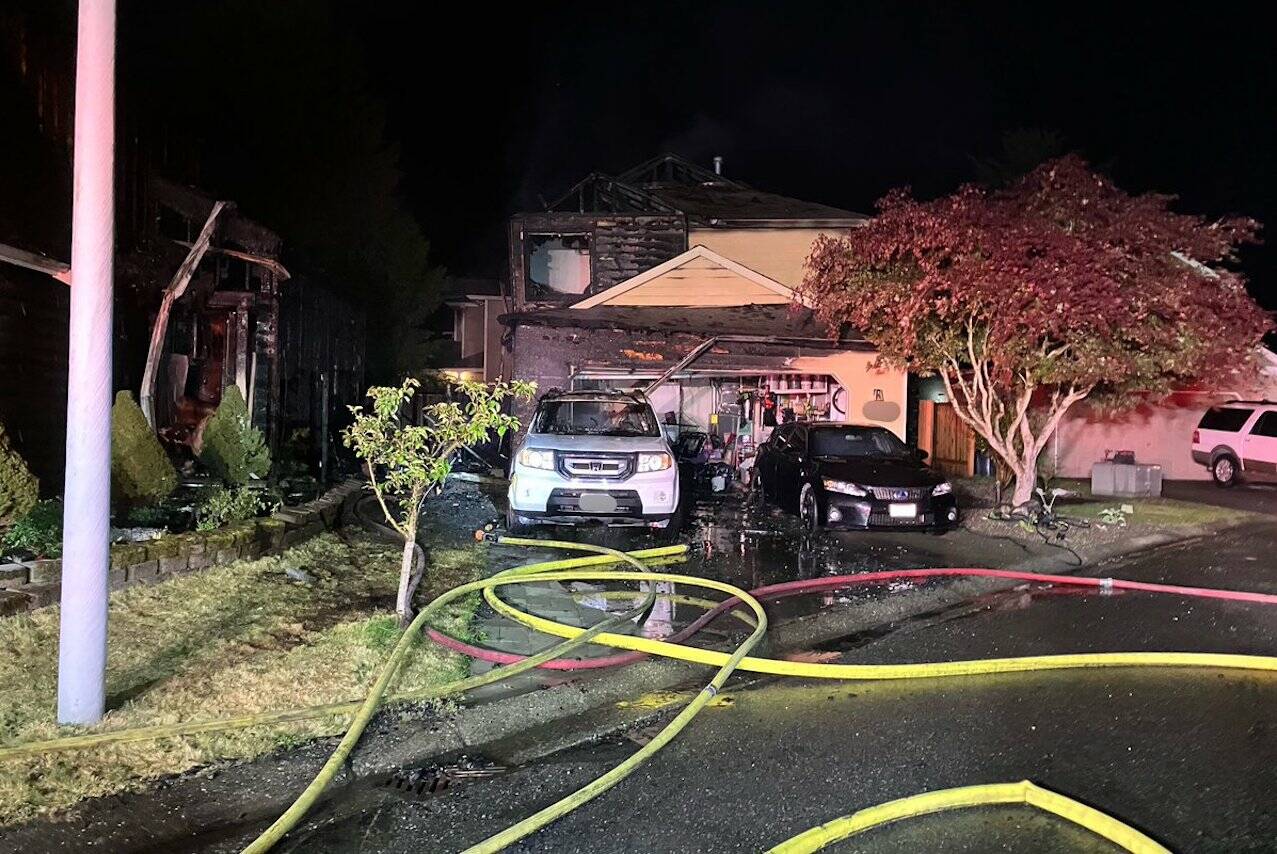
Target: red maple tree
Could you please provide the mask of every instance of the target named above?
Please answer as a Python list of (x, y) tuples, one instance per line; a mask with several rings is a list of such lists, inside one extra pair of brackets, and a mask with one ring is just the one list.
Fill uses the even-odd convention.
[(900, 189), (880, 200), (878, 217), (841, 237), (823, 236), (815, 243), (800, 292), (829, 326), (853, 325), (878, 347), (884, 361), (924, 375), (940, 375), (955, 413), (981, 436), (1015, 479), (1014, 503), (1032, 499), (1039, 453), (1069, 408), (1086, 397), (1117, 410), (1186, 384), (1213, 379), (1231, 385), (1253, 362), (1256, 345), (1271, 327), (1270, 317), (1246, 293), (1244, 277), (1229, 267), (1240, 244), (1257, 241), (1258, 222), (1240, 217), (1212, 221), (1171, 211), (1172, 195), (1128, 195), (1072, 154), (1044, 164), (1007, 189), (992, 191), (971, 184), (944, 198), (922, 203)]

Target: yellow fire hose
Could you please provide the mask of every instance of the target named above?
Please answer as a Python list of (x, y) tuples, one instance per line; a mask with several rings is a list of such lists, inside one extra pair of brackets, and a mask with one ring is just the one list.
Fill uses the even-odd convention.
[(1006, 804), (1025, 804), (1055, 815), (1084, 828), (1135, 854), (1169, 854), (1168, 850), (1141, 832), (1093, 808), (1062, 795), (1036, 786), (1027, 780), (1016, 783), (987, 784), (933, 791), (884, 803), (830, 821), (791, 838), (770, 849), (768, 854), (809, 854), (856, 834), (900, 820), (948, 810)]
[[(1277, 657), (1219, 653), (1161, 652), (1111, 652), (1028, 656), (962, 661), (900, 664), (836, 664), (744, 657), (738, 661), (739, 669), (752, 672), (798, 677), (849, 680), (885, 680), (966, 676), (1057, 669), (1142, 666), (1193, 667), (1277, 671)], [(736, 655), (654, 639), (605, 633), (592, 637), (593, 643), (711, 666), (722, 666)], [(484, 589), (485, 600), (499, 613), (538, 631), (566, 638), (574, 637), (584, 630), (524, 612), (497, 597), (494, 585)], [(670, 581), (717, 590), (739, 597), (740, 589), (716, 580), (656, 572), (647, 576), (647, 580)], [(634, 578), (630, 572), (603, 572), (591, 575), (591, 580), (624, 580)], [(521, 544), (525, 541), (502, 537), (499, 542)]]
[[(502, 614), (536, 630), (564, 638), (564, 642), (516, 664), (432, 689), (392, 698), (403, 699), (447, 696), (504, 679), (558, 657), (588, 642), (719, 667), (713, 678), (652, 741), (611, 770), (572, 794), (467, 850), (471, 852), (495, 852), (545, 826), (620, 782), (681, 732), (722, 687), (734, 669), (790, 676), (844, 679), (892, 679), (942, 677), (1052, 669), (1124, 666), (1187, 666), (1277, 671), (1277, 657), (1187, 652), (1130, 652), (1034, 656), (973, 661), (872, 665), (844, 665), (772, 660), (747, 655), (764, 637), (768, 620), (759, 602), (743, 590), (716, 580), (647, 570), (638, 558), (665, 558), (686, 551), (686, 546), (626, 553), (588, 544), (503, 537), (493, 538), (501, 544), (593, 552), (595, 557), (530, 564), (457, 587), (439, 596), (417, 615), (383, 666), (372, 689), (362, 703), (345, 703), (228, 719), (93, 734), (0, 749), (0, 760), (26, 755), (355, 712), (338, 749), (294, 804), (244, 851), (266, 852), (299, 822), (340, 769), (371, 718), (385, 698), (419, 631), (450, 602), (478, 590)], [(724, 592), (753, 612), (754, 631), (732, 652), (727, 653), (608, 632), (629, 615), (614, 616), (586, 630), (519, 611), (494, 594), (499, 587), (533, 581), (605, 581), (650, 583), (644, 603), (629, 613), (648, 607), (656, 594), (652, 582), (668, 582)], [(873, 826), (915, 815), (983, 804), (1026, 803), (1071, 820), (1135, 852), (1165, 851), (1141, 833), (1089, 807), (1026, 783), (1006, 783), (927, 793), (858, 812), (810, 830), (773, 849), (779, 851), (813, 851)], [(591, 570), (583, 567), (625, 561), (640, 571)]]

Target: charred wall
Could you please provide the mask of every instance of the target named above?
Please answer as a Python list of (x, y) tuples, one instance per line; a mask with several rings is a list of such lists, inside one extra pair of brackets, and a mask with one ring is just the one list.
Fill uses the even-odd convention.
[[(676, 363), (707, 338), (708, 334), (531, 325), (520, 325), (513, 330), (514, 378), (536, 381), (539, 395), (553, 388), (569, 389), (574, 374), (583, 370), (618, 372), (630, 371), (647, 376), (660, 373)], [(788, 368), (794, 360), (807, 356), (826, 356), (836, 351), (821, 347), (806, 347), (787, 344), (733, 342), (714, 347), (696, 362), (696, 369), (704, 371), (722, 370), (726, 374), (752, 370), (762, 374)], [(522, 426), (526, 425), (535, 405), (530, 403), (515, 407)]]
[[(364, 386), (366, 325), (364, 312), (315, 282), (298, 275), (281, 285), (278, 345), (280, 349), (278, 395), (281, 417), (276, 420), (282, 441), (287, 441), (292, 430), (309, 429), (317, 460), (330, 460), (340, 446), (339, 430), (349, 421), (348, 405), (361, 402), (366, 390)], [(259, 340), (259, 347), (269, 344)]]
[[(520, 214), (511, 219), (509, 237), (509, 272), (512, 291), (519, 308), (531, 303), (564, 305), (611, 287), (682, 253), (688, 248), (686, 219), (680, 214), (643, 215), (546, 212)], [(589, 236), (591, 285), (583, 295), (535, 293), (529, 284), (527, 266), (527, 240), (533, 234), (584, 234)]]
[(0, 416), (12, 441), (39, 479), (43, 494), (56, 494), (61, 490), (64, 466), (68, 341), (69, 287), (44, 275), (12, 267), (0, 266)]

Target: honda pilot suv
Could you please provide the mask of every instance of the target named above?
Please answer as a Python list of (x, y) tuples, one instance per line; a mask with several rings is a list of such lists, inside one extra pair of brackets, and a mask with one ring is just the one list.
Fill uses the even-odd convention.
[(675, 532), (681, 525), (679, 476), (675, 458), (651, 406), (642, 393), (613, 391), (549, 392), (540, 399), (526, 436), (513, 459), (508, 496), (507, 527), (513, 534), (536, 524), (578, 524), (586, 522), (660, 528)]
[(1259, 480), (1277, 479), (1277, 401), (1238, 401), (1210, 408), (1204, 415), (1192, 435), (1192, 456), (1194, 461), (1207, 466), (1216, 484), (1228, 488), (1243, 478)]

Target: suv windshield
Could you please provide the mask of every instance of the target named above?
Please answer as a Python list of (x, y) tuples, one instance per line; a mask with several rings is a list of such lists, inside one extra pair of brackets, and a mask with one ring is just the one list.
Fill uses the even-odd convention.
[(810, 432), (809, 447), (812, 456), (843, 457), (905, 456), (911, 453), (909, 448), (892, 432), (882, 428), (832, 427), (815, 427)]
[(531, 427), (533, 433), (568, 435), (592, 435), (656, 437), (662, 435), (650, 406), (638, 402), (621, 400), (557, 399), (542, 402), (538, 408)]

